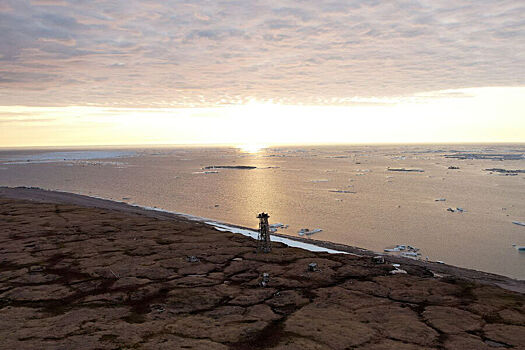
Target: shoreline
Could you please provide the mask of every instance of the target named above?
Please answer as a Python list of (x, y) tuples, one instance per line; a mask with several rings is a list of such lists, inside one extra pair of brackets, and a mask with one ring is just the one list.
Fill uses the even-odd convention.
[[(500, 275), (431, 261), (425, 261), (389, 255), (381, 252), (375, 252), (365, 249), (332, 242), (272, 233), (272, 240), (283, 243), (289, 246), (315, 252), (326, 252), (332, 254), (347, 254), (370, 257), (380, 255), (384, 257), (387, 263), (402, 264), (403, 269), (419, 269), (424, 268), (430, 271), (437, 277), (457, 277), (487, 285), (494, 285), (508, 290), (525, 294), (525, 280), (519, 280)], [(258, 232), (254, 229), (188, 214), (169, 211), (158, 208), (135, 205), (98, 197), (44, 189), (36, 187), (10, 187), (0, 186), (0, 197), (33, 201), (45, 203), (70, 204), (93, 208), (113, 210), (121, 212), (142, 215), (159, 219), (181, 219), (191, 222), (198, 222), (218, 231), (226, 231), (253, 237)]]
[[(256, 232), (234, 227), (196, 221), (177, 215), (84, 196), (26, 188), (10, 189), (0, 188), (0, 336), (3, 340), (0, 349), (136, 349), (285, 350), (355, 349), (362, 350), (469, 349), (520, 348), (525, 340), (525, 294), (463, 278), (458, 267), (454, 276), (438, 276), (426, 267), (405, 261), (399, 266), (387, 257), (387, 263), (382, 263), (363, 254), (337, 254), (301, 249), (277, 242), (267, 254), (258, 251), (256, 241), (242, 233), (252, 236)], [(521, 282), (501, 279), (519, 286)]]

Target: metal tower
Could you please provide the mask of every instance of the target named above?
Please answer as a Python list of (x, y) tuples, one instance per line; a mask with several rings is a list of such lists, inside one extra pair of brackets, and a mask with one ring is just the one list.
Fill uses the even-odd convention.
[(261, 252), (267, 253), (271, 251), (270, 229), (268, 221), (269, 215), (270, 214), (262, 212), (256, 217), (260, 219), (259, 226), (258, 244), (257, 247), (258, 251), (263, 251)]

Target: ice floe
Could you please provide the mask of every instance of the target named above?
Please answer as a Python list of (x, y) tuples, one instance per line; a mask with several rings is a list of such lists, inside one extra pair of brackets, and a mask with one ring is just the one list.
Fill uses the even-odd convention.
[(392, 168), (388, 167), (387, 169), (388, 171), (399, 172), (416, 172), (421, 173), (425, 171), (422, 169), (417, 169), (399, 168)]
[(311, 230), (307, 228), (303, 228), (298, 231), (298, 234), (301, 236), (308, 235), (306, 236), (312, 235), (319, 232), (322, 232), (322, 229), (315, 229)]
[(402, 269), (400, 269), (400, 264), (392, 264), (392, 265), (394, 268), (394, 270), (391, 270), (390, 273), (393, 274), (407, 274), (407, 271)]
[(210, 166), (207, 166), (202, 169), (230, 169), (249, 170), (255, 169), (258, 167), (252, 166), (239, 166), (221, 165), (214, 165)]
[(358, 192), (347, 190), (329, 190), (329, 192), (337, 193), (352, 194), (354, 194)]
[(216, 171), (210, 170), (212, 171), (198, 171), (191, 173), (194, 174), (218, 174), (219, 172), (220, 171)]
[(391, 248), (385, 248), (384, 251), (390, 253), (399, 253), (400, 256), (408, 258), (417, 259), (421, 256), (421, 253), (419, 252), (419, 248), (414, 247), (410, 245), (404, 244), (400, 245), (396, 245), (395, 247)]
[(276, 232), (280, 229), (286, 229), (290, 226), (289, 225), (281, 223), (277, 223), (273, 224), (270, 224), (269, 226), (270, 232)]
[(466, 212), (466, 210), (462, 208), (458, 207), (454, 208), (456, 209), (452, 208), (448, 207), (450, 208), (445, 209), (449, 212), (457, 212), (461, 213)]

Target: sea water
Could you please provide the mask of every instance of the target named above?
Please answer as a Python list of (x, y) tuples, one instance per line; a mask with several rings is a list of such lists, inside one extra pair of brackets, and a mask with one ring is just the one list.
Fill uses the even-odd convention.
[(525, 222), (525, 173), (485, 169), (525, 170), (525, 145), (416, 145), (406, 146), (392, 145), (388, 146), (315, 146), (268, 148), (255, 153), (246, 153), (236, 148), (160, 147), (152, 148), (20, 150), (0, 150), (0, 186), (33, 186), (100, 197), (199, 216), (247, 227), (257, 227), (256, 214), (263, 211), (270, 213), (270, 223), (282, 223), (289, 226), (278, 233), (296, 236), (301, 229), (323, 229), (309, 238), (356, 246), (380, 252), (398, 245), (408, 245), (419, 248), (419, 258), (525, 279), (525, 254), (514, 247), (525, 245), (525, 227), (512, 222)]

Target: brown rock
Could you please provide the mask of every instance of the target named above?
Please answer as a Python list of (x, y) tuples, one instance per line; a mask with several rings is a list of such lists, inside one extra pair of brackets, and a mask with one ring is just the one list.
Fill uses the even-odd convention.
[(177, 258), (173, 258), (161, 260), (158, 261), (159, 265), (165, 268), (172, 269), (178, 269), (187, 266), (187, 262), (185, 258), (181, 257)]
[(0, 309), (0, 339), (4, 340), (9, 338), (16, 331), (20, 329), (25, 327), (25, 324), (30, 321), (28, 320), (42, 318), (44, 315), (40, 310), (27, 307), (20, 307), (8, 306)]
[(285, 331), (313, 339), (334, 349), (345, 349), (362, 344), (371, 340), (376, 334), (372, 328), (358, 321), (348, 312), (341, 308), (333, 307), (321, 307), (315, 304), (311, 304), (304, 307), (290, 316), (285, 323)]
[(417, 344), (423, 346), (433, 346), (437, 341), (438, 333), (419, 320), (419, 316), (411, 309), (394, 304), (368, 307), (356, 310), (354, 318), (362, 322), (365, 322), (385, 336), (392, 339), (404, 342)]
[[(270, 275), (270, 279), (268, 285), (273, 288), (284, 289), (302, 288), (311, 286), (311, 282), (302, 280), (298, 280), (282, 277), (278, 277)], [(258, 287), (261, 280), (261, 276), (256, 276), (258, 277), (246, 284), (251, 287)]]
[(76, 301), (80, 304), (92, 306), (100, 306), (105, 305), (109, 306), (111, 305), (120, 304), (124, 302), (128, 299), (128, 295), (124, 292), (114, 292), (110, 293), (105, 293), (93, 295), (89, 295), (85, 297), (82, 300)]
[(50, 274), (35, 272), (37, 273), (27, 273), (17, 278), (11, 280), (10, 282), (20, 284), (41, 284), (51, 282), (56, 280), (60, 278), (60, 276), (54, 274)]
[(228, 266), (224, 269), (224, 273), (228, 276), (234, 275), (249, 270), (255, 270), (258, 266), (257, 262), (247, 260), (244, 260), (240, 261), (234, 261)]
[(235, 255), (231, 254), (218, 254), (216, 255), (207, 256), (206, 258), (206, 262), (207, 261), (214, 264), (223, 264), (229, 261), (235, 257)]
[(418, 345), (396, 341), (389, 339), (382, 339), (377, 342), (371, 342), (357, 348), (355, 349), (362, 350), (416, 350), (435, 349), (437, 348), (423, 347)]
[(58, 316), (30, 320), (26, 323), (26, 327), (16, 332), (18, 339), (22, 340), (26, 339), (37, 338), (45, 339), (46, 338), (63, 338), (71, 334), (88, 334), (92, 333), (103, 325), (119, 320), (130, 312), (125, 308), (100, 308), (98, 309), (78, 309), (70, 311)]
[(394, 300), (402, 302), (416, 303), (427, 302), (436, 305), (445, 305), (454, 306), (460, 304), (458, 296), (462, 293), (462, 286), (439, 281), (431, 278), (423, 278), (407, 275), (392, 275), (388, 276), (381, 276), (374, 278), (374, 281), (380, 285), (389, 289), (389, 297)]
[(385, 275), (389, 273), (389, 269), (385, 267), (369, 266), (363, 266), (347, 264), (343, 266), (337, 270), (337, 277), (342, 278), (356, 278), (368, 276), (376, 276)]
[(202, 263), (199, 262), (195, 263), (189, 263), (185, 265), (185, 266), (178, 269), (178, 273), (182, 275), (201, 274), (206, 274), (216, 269), (217, 268), (214, 264), (208, 263)]
[[(159, 332), (159, 330), (163, 328), (165, 322), (161, 320), (157, 320), (155, 321), (147, 321), (139, 323), (121, 322), (102, 322), (94, 324), (97, 330), (95, 334), (99, 335), (99, 340), (116, 345), (118, 344), (120, 348), (132, 348), (146, 339)], [(125, 319), (129, 320), (129, 316)]]
[(135, 288), (137, 287), (151, 282), (152, 281), (148, 279), (144, 279), (133, 277), (123, 277), (125, 278), (120, 278), (115, 281), (111, 286), (111, 289), (120, 289)]
[(282, 316), (275, 314), (269, 306), (264, 304), (260, 304), (249, 307), (246, 312), (245, 315), (248, 319), (258, 319), (263, 321), (267, 321), (267, 322), (276, 320), (281, 318)]
[[(27, 274), (28, 273), (27, 269), (23, 268), (20, 268), (22, 269), (18, 269), (9, 271), (2, 271), (0, 274), (0, 282), (4, 282), (14, 278), (23, 276)], [(0, 264), (2, 264), (2, 258), (0, 258)]]
[(426, 308), (423, 314), (424, 319), (434, 327), (440, 330), (441, 332), (451, 334), (456, 334), (464, 332), (477, 330), (481, 329), (483, 322), (480, 317), (469, 312), (451, 307), (431, 306)]
[(4, 298), (12, 300), (21, 301), (37, 301), (58, 300), (72, 295), (75, 293), (71, 289), (65, 286), (60, 285), (56, 284), (52, 284), (48, 285), (26, 286), (14, 288), (0, 295), (0, 298)]
[(243, 290), (241, 294), (229, 301), (230, 304), (235, 305), (247, 306), (261, 303), (272, 296), (276, 291), (276, 289), (270, 288), (255, 288), (253, 289), (247, 289)]
[(323, 350), (328, 349), (327, 345), (318, 343), (312, 340), (305, 338), (295, 337), (291, 337), (280, 343), (276, 346), (271, 348), (271, 350)]
[(512, 325), (494, 324), (487, 324), (483, 329), (486, 338), (502, 343), (516, 347), (520, 347), (525, 348), (525, 327), (516, 326)]
[(383, 305), (388, 304), (392, 304), (393, 302), (384, 298), (377, 298), (363, 293), (352, 291), (339, 287), (332, 287), (328, 288), (323, 288), (313, 291), (318, 297), (318, 303), (329, 305), (337, 305), (347, 310), (355, 310), (367, 307)]
[(176, 288), (202, 287), (209, 286), (213, 286), (218, 284), (222, 282), (203, 276), (193, 275), (191, 276), (186, 276), (181, 278), (177, 278), (168, 282), (169, 285)]
[(444, 344), (446, 350), (484, 350), (495, 349), (490, 347), (484, 342), (479, 338), (475, 336), (467, 334), (463, 334), (461, 335), (453, 335), (446, 338)]
[(181, 318), (172, 323), (168, 324), (164, 329), (168, 332), (186, 337), (198, 339), (210, 339), (213, 341), (221, 343), (224, 342), (235, 343), (247, 340), (252, 337), (266, 327), (268, 323), (261, 320), (253, 319), (246, 322), (245, 318), (240, 314), (233, 314), (219, 319), (198, 315), (194, 315)]
[(207, 340), (188, 339), (172, 335), (163, 334), (150, 339), (145, 343), (141, 344), (141, 348), (148, 350), (166, 350), (181, 349), (198, 350), (202, 349), (211, 350), (228, 350), (228, 347), (219, 343), (214, 342)]
[(498, 312), (498, 316), (500, 317), (503, 322), (516, 325), (525, 326), (525, 311), (524, 313), (525, 306), (521, 308), (521, 312), (519, 309), (504, 309)]
[(109, 350), (115, 348), (115, 344), (100, 342), (98, 335), (72, 335), (62, 339), (54, 339), (44, 340), (40, 339), (14, 340), (9, 339), (6, 341), (1, 341), (0, 348), (5, 349), (25, 349), (54, 350), (68, 350), (72, 349), (79, 350), (93, 350), (91, 349)]
[(168, 292), (165, 300), (166, 308), (173, 313), (185, 313), (196, 312), (202, 310), (208, 310), (227, 298), (228, 297), (221, 293), (215, 288), (197, 288), (193, 289), (187, 288), (182, 288), (180, 289), (174, 289)]
[(340, 285), (343, 288), (360, 292), (367, 294), (384, 298), (388, 296), (389, 292), (389, 288), (388, 288), (377, 283), (372, 281), (349, 280)]
[(266, 301), (267, 304), (276, 309), (280, 309), (288, 307), (297, 308), (309, 303), (309, 299), (305, 298), (298, 292), (294, 290), (284, 290), (286, 291), (281, 291), (277, 293), (270, 299)]
[[(228, 278), (232, 281), (239, 283), (251, 281), (258, 278), (259, 277), (259, 273), (252, 271), (248, 271), (250, 272), (245, 272), (233, 275)], [(257, 281), (256, 284), (258, 283)]]

